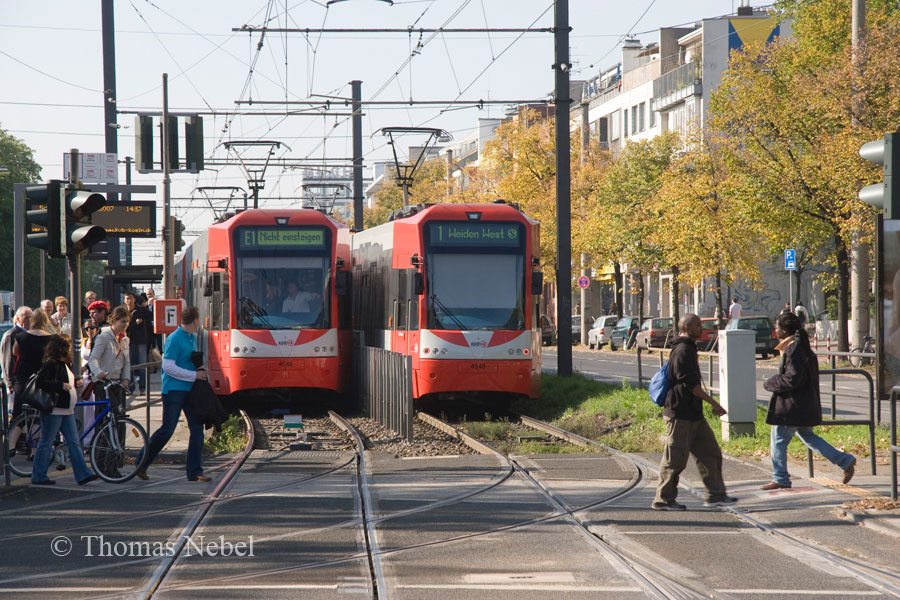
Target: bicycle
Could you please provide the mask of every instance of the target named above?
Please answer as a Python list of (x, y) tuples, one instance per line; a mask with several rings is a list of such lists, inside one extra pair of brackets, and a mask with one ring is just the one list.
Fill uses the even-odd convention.
[[(106, 399), (97, 401), (81, 401), (76, 403), (76, 407), (103, 406), (103, 409), (90, 425), (85, 428), (79, 439), (83, 447), (85, 438), (93, 432), (93, 437), (90, 441), (89, 455), (92, 470), (104, 480), (111, 483), (122, 483), (132, 479), (145, 464), (148, 458), (149, 438), (144, 428), (125, 413), (124, 402), (114, 407), (109, 392), (126, 394), (126, 388), (117, 382), (109, 382), (105, 384)], [(30, 477), (35, 453), (40, 439), (40, 412), (25, 403), (22, 413), (9, 425), (11, 430), (17, 426), (23, 427), (15, 448), (15, 455), (10, 458), (9, 465), (12, 472), (22, 477)], [(65, 447), (58, 438), (55, 442), (51, 458), (51, 465), (58, 459), (62, 465), (65, 461)], [(136, 461), (140, 454), (143, 460)]]
[[(854, 368), (858, 368), (862, 366), (867, 366), (874, 363), (874, 358), (855, 355), (850, 355), (848, 359), (850, 363)], [(870, 336), (865, 336), (863, 340), (863, 346), (853, 350), (854, 353), (875, 353), (875, 340)]]

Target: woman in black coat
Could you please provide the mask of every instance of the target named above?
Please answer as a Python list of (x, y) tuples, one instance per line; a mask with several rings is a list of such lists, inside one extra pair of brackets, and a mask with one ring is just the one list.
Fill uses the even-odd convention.
[(64, 335), (52, 335), (47, 343), (43, 362), (37, 375), (37, 387), (55, 396), (55, 408), (50, 412), (40, 414), (41, 434), (35, 456), (31, 480), (35, 485), (53, 485), (55, 481), (48, 478), (47, 473), (52, 451), (52, 445), (57, 435), (61, 431), (66, 443), (75, 478), (79, 485), (83, 485), (98, 478), (87, 467), (80, 442), (74, 416), (74, 410), (77, 400), (76, 391), (81, 381), (75, 377), (71, 367), (72, 349), (71, 338)]
[(773, 466), (772, 482), (761, 487), (766, 491), (792, 487), (787, 467), (787, 447), (795, 434), (806, 446), (815, 451), (843, 470), (843, 483), (847, 484), (853, 476), (856, 460), (851, 454), (838, 450), (813, 432), (812, 428), (822, 423), (822, 416), (819, 389), (818, 359), (810, 346), (808, 336), (797, 316), (789, 312), (783, 312), (777, 317), (775, 332), (781, 341), (777, 347), (782, 356), (779, 372), (764, 382), (764, 389), (773, 392), (765, 422), (771, 425), (770, 449)]

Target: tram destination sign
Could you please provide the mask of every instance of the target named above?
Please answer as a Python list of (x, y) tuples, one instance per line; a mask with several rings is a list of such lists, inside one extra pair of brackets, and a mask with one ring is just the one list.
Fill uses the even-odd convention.
[(430, 244), (438, 246), (464, 247), (471, 246), (518, 247), (521, 243), (521, 229), (518, 223), (462, 222), (455, 223), (430, 223)]
[(325, 230), (320, 228), (244, 228), (239, 235), (239, 249), (244, 250), (314, 249), (321, 249), (325, 247)]

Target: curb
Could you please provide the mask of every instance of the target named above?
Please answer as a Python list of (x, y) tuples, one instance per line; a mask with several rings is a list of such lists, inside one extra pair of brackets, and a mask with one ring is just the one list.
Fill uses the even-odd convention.
[(900, 538), (900, 515), (894, 511), (868, 510), (849, 510), (842, 508), (836, 508), (834, 512), (838, 518), (845, 520), (879, 533), (890, 536)]

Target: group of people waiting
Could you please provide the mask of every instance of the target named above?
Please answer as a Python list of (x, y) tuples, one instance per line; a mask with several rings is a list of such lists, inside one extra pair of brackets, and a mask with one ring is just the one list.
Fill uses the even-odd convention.
[[(57, 297), (54, 303), (46, 299), (37, 310), (23, 305), (14, 312), (13, 327), (0, 338), (0, 377), (12, 399), (13, 410), (11, 422), (23, 412), (27, 399), (25, 389), (29, 380), (36, 375), (35, 385), (53, 396), (55, 402), (52, 411), (40, 415), (41, 435), (34, 455), (31, 482), (36, 485), (51, 485), (56, 482), (47, 475), (56, 436), (61, 432), (67, 446), (75, 478), (80, 486), (98, 478), (86, 466), (74, 412), (78, 400), (105, 401), (108, 394), (119, 396), (117, 391), (107, 391), (107, 384), (116, 381), (122, 385), (116, 389), (143, 392), (147, 383), (142, 369), (137, 370), (134, 382), (130, 365), (146, 363), (150, 349), (158, 343), (152, 324), (152, 288), (147, 295), (128, 291), (124, 297), (125, 303), (110, 310), (109, 302), (97, 300), (94, 292), (87, 292), (82, 310), (83, 315), (81, 354), (83, 369), (77, 374), (73, 367), (74, 349), (71, 335), (71, 316), (65, 297)], [(184, 409), (191, 433), (188, 455), (187, 476), (191, 481), (210, 481), (202, 472), (203, 428), (185, 408), (187, 392), (196, 379), (206, 379), (206, 373), (191, 362), (195, 331), (200, 327), (197, 307), (185, 307), (182, 312), (182, 326), (167, 338), (162, 359), (163, 425), (151, 436), (149, 464), (170, 439)], [(14, 457), (22, 429), (16, 426), (9, 433), (9, 446), (4, 450)], [(93, 422), (93, 406), (84, 406), (84, 423)], [(124, 405), (125, 397), (111, 398), (115, 405)], [(146, 468), (137, 474), (140, 479), (148, 479)], [(48, 312), (55, 304), (56, 312)]]

